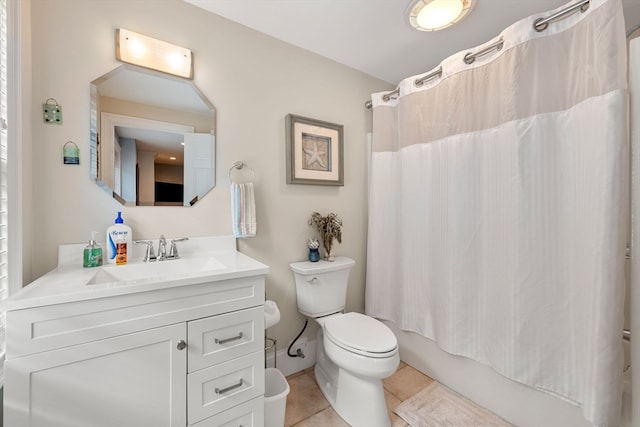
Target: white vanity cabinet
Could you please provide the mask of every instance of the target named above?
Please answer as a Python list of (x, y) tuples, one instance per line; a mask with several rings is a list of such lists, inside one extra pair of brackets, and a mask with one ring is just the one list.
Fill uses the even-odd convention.
[(107, 427), (262, 426), (263, 421), (264, 371), (264, 274), (245, 277), (189, 283), (180, 282), (178, 286), (163, 285), (160, 289), (121, 293), (104, 292), (104, 296), (41, 305), (33, 303), (7, 311), (7, 360), (5, 364), (4, 426), (11, 427)]
[(184, 426), (186, 417), (185, 399), (186, 393), (186, 352), (177, 350), (177, 341), (186, 334), (185, 324), (178, 324), (125, 335), (9, 360), (6, 364), (6, 387), (5, 424), (9, 426), (145, 426)]

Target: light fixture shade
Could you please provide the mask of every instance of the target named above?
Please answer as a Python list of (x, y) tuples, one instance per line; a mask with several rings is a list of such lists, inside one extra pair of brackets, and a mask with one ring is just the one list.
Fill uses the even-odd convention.
[(409, 16), (409, 20), (412, 26), (421, 31), (437, 31), (448, 27), (460, 21), (472, 9), (473, 0), (416, 0), (410, 8)]
[(116, 58), (120, 61), (189, 79), (193, 79), (193, 69), (192, 65), (193, 59), (192, 53), (189, 49), (178, 46), (121, 28), (116, 30)]

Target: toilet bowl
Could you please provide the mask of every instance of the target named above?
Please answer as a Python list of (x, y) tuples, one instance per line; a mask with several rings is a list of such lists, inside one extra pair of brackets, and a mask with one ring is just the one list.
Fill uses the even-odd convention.
[(391, 376), (396, 370), (399, 364), (399, 358), (397, 340), (392, 331), (380, 321), (360, 313), (343, 313), (349, 272), (355, 262), (349, 258), (339, 257), (333, 262), (321, 261), (313, 263), (303, 262), (290, 264), (296, 279), (296, 287), (299, 311), (316, 321), (319, 325), (316, 344), (316, 364), (314, 369), (319, 388), (337, 413), (351, 426), (384, 427), (391, 426), (386, 407), (382, 379)]
[(323, 343), (325, 351), (331, 360), (338, 365), (360, 376), (375, 378), (385, 378), (393, 374), (399, 365), (393, 361), (398, 357), (398, 349), (396, 337), (389, 328), (377, 320), (359, 313), (352, 312), (344, 314), (338, 314), (326, 317), (320, 320), (324, 336)]
[[(319, 387), (336, 412), (352, 426), (386, 427), (390, 425), (382, 383), (382, 379), (389, 377), (395, 372), (399, 364), (399, 356), (396, 338), (386, 326), (377, 320), (361, 314), (351, 313), (331, 315), (317, 320), (321, 327), (318, 332), (317, 343), (316, 365), (314, 369)], [(373, 339), (377, 333), (379, 340)]]

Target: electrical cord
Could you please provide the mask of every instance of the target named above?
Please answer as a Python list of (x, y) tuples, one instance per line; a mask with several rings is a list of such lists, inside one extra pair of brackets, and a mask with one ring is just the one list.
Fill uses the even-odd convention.
[(308, 319), (306, 319), (303, 327), (301, 331), (300, 332), (291, 343), (287, 350), (287, 355), (290, 357), (299, 357), (304, 358), (304, 353), (303, 355), (301, 351), (300, 350), (298, 354), (291, 354), (291, 349), (293, 346), (303, 333), (307, 327)]

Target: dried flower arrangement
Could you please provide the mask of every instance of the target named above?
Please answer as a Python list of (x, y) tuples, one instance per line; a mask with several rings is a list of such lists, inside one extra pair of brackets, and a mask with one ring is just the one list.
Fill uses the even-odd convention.
[(326, 217), (317, 212), (313, 212), (308, 222), (308, 225), (315, 227), (318, 232), (319, 233), (326, 251), (326, 260), (333, 261), (333, 255), (332, 248), (334, 239), (341, 243), (342, 239), (342, 220), (334, 213), (329, 213)]

